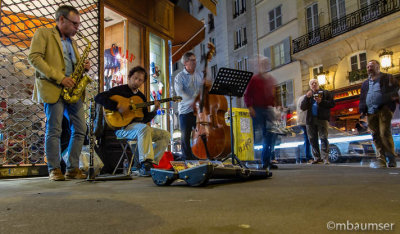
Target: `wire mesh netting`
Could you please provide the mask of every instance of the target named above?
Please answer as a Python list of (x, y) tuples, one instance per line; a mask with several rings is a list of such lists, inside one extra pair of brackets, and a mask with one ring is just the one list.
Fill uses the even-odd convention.
[[(85, 107), (87, 118), (89, 104), (88, 100), (96, 95), (98, 91), (99, 37), (99, 0), (68, 1), (64, 0), (42, 0), (38, 1), (20, 0), (2, 0), (1, 4), (0, 21), (0, 53), (0, 165), (33, 164), (40, 164), (45, 163), (45, 153), (44, 149), (45, 135), (45, 117), (42, 104), (35, 103), (31, 99), (35, 78), (35, 70), (28, 62), (28, 58), (30, 43), (36, 29), (43, 27), (55, 27), (55, 12), (60, 5), (72, 5), (80, 11), (81, 23), (79, 30), (92, 44), (88, 58), (91, 63), (91, 68), (88, 74), (94, 81), (86, 87), (86, 100)], [(81, 54), (87, 45), (84, 39), (75, 37)]]

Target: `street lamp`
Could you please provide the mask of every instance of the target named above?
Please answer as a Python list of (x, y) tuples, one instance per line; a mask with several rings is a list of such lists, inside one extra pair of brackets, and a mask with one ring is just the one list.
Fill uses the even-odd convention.
[(317, 74), (317, 78), (319, 85), (325, 85), (327, 82), (327, 76), (329, 72), (330, 71), (324, 71), (326, 72), (321, 72)]
[(392, 58), (393, 52), (385, 49), (383, 49), (382, 53), (379, 54), (380, 59), (381, 67), (387, 71), (391, 66), (392, 68)]

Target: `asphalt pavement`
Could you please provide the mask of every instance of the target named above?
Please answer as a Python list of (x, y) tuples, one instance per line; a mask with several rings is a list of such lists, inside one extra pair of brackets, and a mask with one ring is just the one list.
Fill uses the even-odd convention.
[[(385, 232), (400, 233), (400, 168), (382, 169), (372, 169), (358, 163), (329, 165), (287, 164), (279, 165), (279, 170), (274, 170), (272, 178), (246, 181), (228, 180), (211, 180), (205, 187), (191, 187), (182, 181), (174, 182), (171, 186), (161, 187), (154, 184), (151, 178), (135, 177), (131, 180), (125, 181), (88, 182), (83, 180), (74, 180), (59, 182), (48, 181), (47, 177), (11, 179), (0, 180), (0, 233), (172, 233), (177, 234), (222, 233), (341, 233), (352, 231), (363, 233)], [(360, 231), (363, 226), (369, 230)]]

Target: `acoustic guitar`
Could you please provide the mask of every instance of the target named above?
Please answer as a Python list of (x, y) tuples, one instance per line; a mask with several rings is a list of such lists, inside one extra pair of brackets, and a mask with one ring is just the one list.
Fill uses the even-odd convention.
[[(113, 111), (104, 108), (104, 114), (106, 122), (110, 127), (114, 128), (118, 128), (126, 126), (134, 119), (138, 121), (142, 120), (144, 116), (143, 110), (142, 108), (154, 105), (154, 101), (147, 102), (143, 102), (143, 100), (138, 96), (133, 96), (129, 98), (124, 97), (119, 95), (114, 95), (109, 98), (118, 103), (126, 103), (130, 105), (130, 109), (122, 113), (117, 110)], [(183, 99), (179, 96), (175, 96), (175, 97), (158, 100), (161, 103), (172, 101), (177, 102), (181, 101)]]

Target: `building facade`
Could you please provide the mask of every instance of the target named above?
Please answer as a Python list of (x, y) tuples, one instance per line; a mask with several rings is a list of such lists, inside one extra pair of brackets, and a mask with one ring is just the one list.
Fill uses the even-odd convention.
[(292, 58), (298, 60), (301, 65), (301, 78), (303, 90), (307, 87), (308, 81), (312, 78), (317, 78), (325, 88), (334, 92), (336, 105), (331, 112), (331, 124), (336, 126), (343, 130), (352, 131), (356, 122), (359, 120), (358, 105), (361, 83), (367, 78), (366, 67), (368, 61), (374, 59), (381, 62), (381, 70), (399, 77), (399, 67), (400, 43), (399, 38), (400, 32), (397, 28), (400, 22), (400, 0), (387, 0), (383, 1), (375, 0), (335, 0), (325, 1), (297, 0), (297, 7), (298, 25), (300, 36), (292, 40), (293, 53)]

